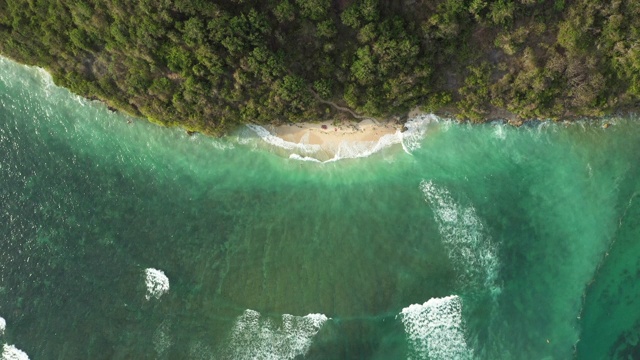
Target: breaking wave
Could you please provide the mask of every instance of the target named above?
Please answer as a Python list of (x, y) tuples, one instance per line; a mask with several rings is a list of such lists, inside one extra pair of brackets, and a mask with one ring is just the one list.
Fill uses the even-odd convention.
[(0, 359), (1, 360), (29, 360), (29, 358), (27, 354), (13, 345), (4, 344), (2, 353)]
[(426, 200), (432, 207), (439, 230), (450, 257), (459, 275), (460, 280), (463, 286), (470, 286), (474, 288), (487, 288), (495, 298), (502, 290), (497, 283), (497, 277), (499, 266), (496, 249), (489, 236), (485, 233), (483, 225), (475, 210), (472, 206), (462, 206), (454, 201), (448, 190), (438, 187), (430, 181), (423, 181), (419, 184)]
[(447, 359), (473, 359), (473, 351), (469, 347), (465, 339), (465, 329), (462, 317), (462, 300), (457, 296), (454, 295), (442, 298), (433, 298), (421, 305), (415, 304), (403, 309), (400, 315), (403, 323), (410, 348), (409, 359), (429, 359), (434, 360)]
[(223, 352), (223, 358), (230, 359), (292, 359), (296, 357), (305, 355), (311, 346), (313, 336), (315, 336), (328, 319), (324, 314), (310, 314), (302, 317), (286, 314), (282, 315), (281, 324), (277, 324), (270, 319), (262, 317), (259, 312), (247, 309), (236, 321)]
[(6, 322), (4, 318), (0, 317), (0, 335), (1, 337), (4, 333), (6, 329)]
[(499, 123), (501, 124), (495, 124), (494, 127), (493, 136), (498, 139), (501, 140), (505, 140), (507, 135), (507, 126), (509, 126), (510, 125)]
[(343, 159), (351, 159), (367, 157), (395, 144), (401, 143), (402, 139), (402, 134), (399, 130), (392, 134), (383, 135), (378, 141), (360, 141), (348, 142), (346, 141), (339, 143), (337, 149), (330, 149), (335, 151), (334, 157), (324, 162), (331, 162)]
[(314, 154), (322, 150), (319, 145), (300, 143), (295, 143), (284, 140), (270, 133), (268, 130), (261, 126), (253, 124), (247, 124), (246, 126), (250, 129), (264, 141), (274, 146), (288, 150), (298, 151), (306, 155)]
[(151, 268), (147, 268), (145, 271), (146, 278), (145, 279), (145, 283), (147, 288), (146, 299), (148, 300), (152, 297), (158, 299), (164, 294), (169, 291), (169, 280), (163, 271)]
[(302, 156), (294, 153), (289, 156), (290, 159), (301, 161), (305, 161), (316, 162), (320, 163), (323, 162), (315, 158), (306, 156)]
[(405, 125), (406, 130), (402, 134), (402, 141), (401, 141), (404, 151), (410, 154), (421, 147), (421, 142), (426, 136), (427, 129), (429, 124), (439, 121), (439, 118), (433, 114), (422, 114), (410, 119)]

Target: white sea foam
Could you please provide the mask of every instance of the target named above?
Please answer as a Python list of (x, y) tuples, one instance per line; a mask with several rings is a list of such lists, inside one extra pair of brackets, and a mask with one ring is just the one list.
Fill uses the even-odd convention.
[(297, 143), (290, 142), (282, 139), (270, 133), (268, 130), (261, 126), (253, 124), (247, 124), (246, 126), (254, 132), (264, 141), (274, 146), (289, 150), (298, 151), (302, 153), (307, 155), (316, 153), (320, 151), (321, 147), (318, 145), (313, 144)]
[(427, 201), (432, 207), (439, 230), (447, 249), (449, 256), (452, 260), (460, 277), (462, 285), (476, 288), (481, 287), (487, 288), (496, 297), (500, 292), (500, 288), (497, 284), (497, 274), (499, 267), (496, 248), (491, 239), (485, 232), (483, 225), (475, 210), (472, 206), (462, 206), (454, 201), (448, 190), (438, 187), (430, 181), (422, 181), (420, 187)]
[(190, 343), (189, 348), (189, 359), (194, 360), (212, 360), (216, 358), (214, 355), (213, 350), (208, 346), (199, 341), (195, 341)]
[(152, 297), (158, 299), (164, 294), (169, 291), (169, 280), (163, 271), (151, 268), (147, 268), (145, 271), (146, 276), (145, 281), (147, 289), (146, 299), (148, 300)]
[(421, 305), (415, 304), (403, 309), (400, 315), (403, 323), (410, 347), (409, 359), (429, 359), (433, 360), (448, 359), (473, 359), (473, 352), (469, 347), (465, 339), (465, 329), (462, 317), (462, 301), (457, 295), (440, 298), (433, 298)]
[(234, 147), (233, 143), (229, 142), (224, 142), (213, 140), (211, 140), (210, 143), (213, 147), (219, 150), (227, 150), (234, 149)]
[(6, 329), (6, 322), (4, 318), (0, 317), (0, 335), (1, 337), (4, 333)]
[(164, 354), (171, 347), (172, 343), (172, 339), (170, 334), (171, 322), (170, 320), (164, 320), (158, 327), (155, 331), (152, 340), (156, 353), (160, 356)]
[(316, 162), (321, 163), (321, 161), (315, 158), (306, 156), (302, 156), (294, 153), (290, 155), (289, 158), (294, 160), (305, 161)]
[(0, 359), (1, 360), (29, 360), (29, 358), (27, 354), (21, 350), (18, 349), (13, 345), (4, 344), (2, 353)]
[(296, 357), (305, 355), (311, 346), (313, 335), (314, 337), (328, 319), (324, 314), (310, 314), (302, 317), (286, 314), (282, 315), (281, 324), (275, 324), (271, 319), (263, 318), (259, 312), (247, 309), (236, 321), (224, 351), (224, 358), (233, 359), (292, 359)]
[(402, 134), (401, 142), (404, 150), (410, 154), (421, 147), (421, 143), (426, 135), (428, 125), (439, 120), (435, 114), (423, 114), (411, 119), (405, 123), (406, 130)]
[(506, 138), (506, 131), (505, 127), (509, 125), (501, 124), (497, 124), (495, 125), (494, 126), (494, 136), (499, 139), (501, 140), (505, 140)]
[(384, 149), (391, 146), (402, 142), (402, 133), (399, 131), (393, 134), (386, 134), (379, 138), (378, 141), (356, 141), (350, 142), (346, 141), (340, 142), (335, 150), (335, 154), (334, 157), (324, 162), (331, 162), (346, 159), (351, 159), (367, 157)]

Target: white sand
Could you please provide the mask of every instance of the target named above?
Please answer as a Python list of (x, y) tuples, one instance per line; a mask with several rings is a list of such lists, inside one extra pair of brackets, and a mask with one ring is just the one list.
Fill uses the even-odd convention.
[[(289, 125), (271, 126), (266, 127), (270, 132), (288, 142), (320, 145), (340, 143), (345, 141), (350, 142), (373, 142), (377, 141), (383, 136), (389, 134), (394, 134), (400, 127), (394, 123), (378, 123), (373, 120), (364, 120), (360, 122), (342, 122), (336, 125), (331, 121), (327, 121), (319, 123), (302, 123)], [(327, 129), (322, 129), (324, 125)]]
[(289, 143), (308, 145), (321, 148), (312, 155), (316, 159), (325, 160), (336, 157), (358, 157), (353, 154), (345, 156), (345, 152), (366, 152), (368, 148), (374, 149), (380, 142), (381, 138), (388, 135), (392, 136), (401, 130), (401, 126), (393, 122), (377, 122), (373, 120), (364, 120), (359, 122), (338, 122), (328, 121), (316, 123), (303, 123), (275, 126), (264, 126), (270, 133)]

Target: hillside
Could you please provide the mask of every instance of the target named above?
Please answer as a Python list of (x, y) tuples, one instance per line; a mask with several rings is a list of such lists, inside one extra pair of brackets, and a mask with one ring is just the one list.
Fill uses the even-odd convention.
[(56, 83), (86, 97), (99, 99), (116, 108), (169, 126), (173, 125), (217, 135), (241, 123), (291, 122), (350, 117), (354, 114), (381, 118), (401, 114), (418, 105), (429, 111), (446, 109), (463, 118), (481, 122), (500, 112), (520, 118), (560, 118), (604, 114), (615, 109), (636, 107), (640, 93), (640, 3), (630, 0), (603, 2), (592, 0), (424, 0), (386, 1), (364, 0), (265, 0), (261, 1), (143, 0), (132, 2), (115, 0), (0, 0), (0, 53), (24, 63), (41, 66), (51, 72)]

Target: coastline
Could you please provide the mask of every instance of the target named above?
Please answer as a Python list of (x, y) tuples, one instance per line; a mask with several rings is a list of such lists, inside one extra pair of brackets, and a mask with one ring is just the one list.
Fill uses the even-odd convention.
[[(496, 121), (514, 127), (519, 127), (527, 124), (547, 121), (560, 122), (573, 122), (579, 119), (583, 119), (592, 121), (598, 119), (602, 121), (601, 125), (605, 130), (613, 124), (606, 118), (624, 115), (619, 110), (614, 114), (602, 116), (585, 116), (561, 119), (532, 119), (524, 120), (505, 110), (495, 109), (482, 122), (474, 122), (457, 118), (454, 109), (444, 109), (434, 112), (428, 112), (417, 106), (403, 116), (396, 116), (381, 120), (367, 118), (363, 120), (347, 119), (292, 123), (284, 124), (280, 123), (263, 125), (247, 125), (268, 143), (280, 148), (288, 149), (289, 157), (301, 160), (324, 162), (347, 158), (353, 158), (366, 156), (394, 144), (401, 144), (406, 152), (410, 152), (412, 145), (406, 143), (416, 137), (420, 138), (424, 136), (424, 118), (428, 124), (431, 120), (431, 116), (455, 119), (460, 122), (468, 122), (482, 124)], [(420, 125), (411, 124), (415, 119), (419, 119)], [(625, 115), (635, 115), (635, 112), (627, 111)]]
[(372, 119), (365, 119), (360, 121), (346, 120), (330, 120), (318, 122), (305, 122), (288, 124), (250, 125), (249, 127), (268, 143), (284, 149), (294, 150), (288, 157), (305, 160), (322, 162), (333, 161), (344, 158), (352, 158), (365, 156), (389, 145), (401, 142), (403, 124), (395, 120), (379, 121)]

